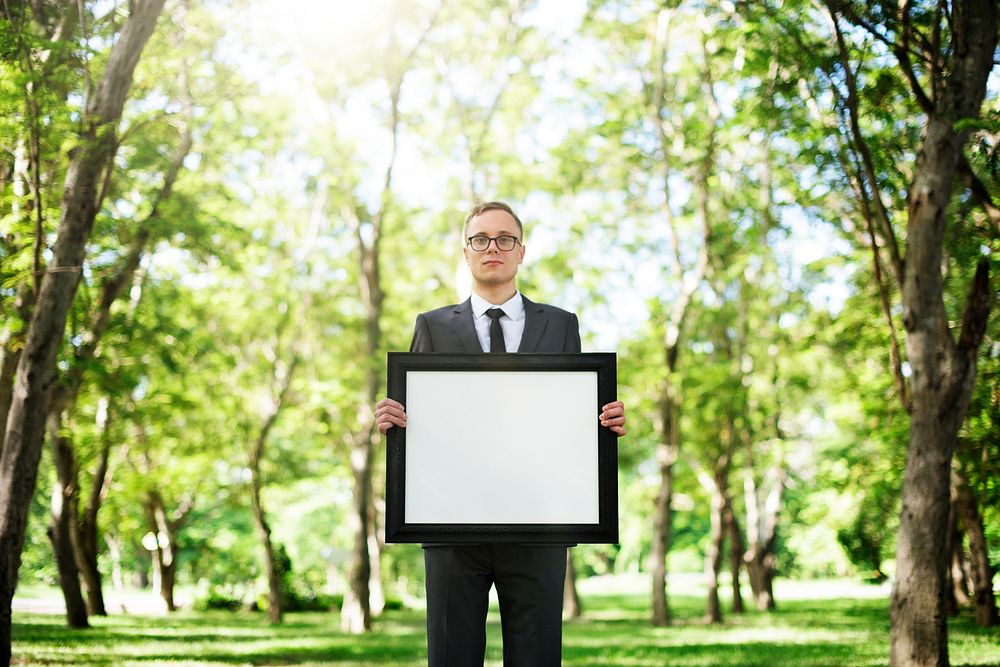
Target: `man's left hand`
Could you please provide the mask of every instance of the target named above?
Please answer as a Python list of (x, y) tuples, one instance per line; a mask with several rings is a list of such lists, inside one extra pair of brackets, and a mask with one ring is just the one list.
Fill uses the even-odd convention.
[(627, 430), (625, 427), (625, 408), (622, 401), (615, 401), (604, 406), (599, 416), (600, 424), (609, 428), (620, 437), (627, 434)]

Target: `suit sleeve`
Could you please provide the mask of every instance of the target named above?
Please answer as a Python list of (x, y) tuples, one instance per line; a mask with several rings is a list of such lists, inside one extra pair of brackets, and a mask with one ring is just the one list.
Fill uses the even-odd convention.
[(429, 329), (424, 314), (419, 314), (416, 319), (414, 332), (409, 352), (434, 352)]
[(567, 325), (566, 337), (564, 341), (564, 353), (580, 353), (582, 349), (578, 318), (575, 314), (571, 313), (570, 320)]

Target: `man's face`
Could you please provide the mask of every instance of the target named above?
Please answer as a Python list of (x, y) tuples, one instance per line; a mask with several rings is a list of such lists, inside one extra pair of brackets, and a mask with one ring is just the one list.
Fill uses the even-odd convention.
[[(512, 250), (502, 251), (497, 248), (496, 242), (491, 242), (486, 250), (479, 252), (472, 250), (467, 243), (463, 251), (475, 282), (480, 285), (491, 286), (513, 283), (519, 266), (523, 260), (525, 248), (519, 242)], [(493, 209), (484, 212), (472, 218), (468, 223), (465, 237), (484, 236), (493, 238), (504, 235), (516, 237), (520, 242), (521, 238), (517, 223), (511, 215), (503, 210)]]

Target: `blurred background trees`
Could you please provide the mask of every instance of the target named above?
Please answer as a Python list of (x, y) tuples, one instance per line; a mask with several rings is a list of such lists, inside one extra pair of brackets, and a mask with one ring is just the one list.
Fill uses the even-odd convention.
[[(621, 545), (582, 545), (571, 552), (576, 577), (643, 572), (651, 581), (650, 618), (659, 625), (670, 621), (668, 572), (703, 572), (710, 622), (741, 610), (740, 579), (758, 608), (774, 608), (774, 577), (859, 576), (876, 583), (896, 575), (901, 503), (918, 410), (905, 274), (930, 275), (910, 260), (912, 186), (929, 119), (948, 118), (954, 133), (953, 191), (939, 213), (942, 332), (959, 342), (972, 284), (983, 333), (973, 348), (968, 404), (941, 452), (954, 451), (947, 478), (912, 492), (940, 503), (941, 583), (950, 612), (971, 604), (982, 624), (996, 624), (993, 576), (1000, 542), (996, 461), (1000, 460), (997, 321), (987, 308), (997, 292), (998, 186), (996, 78), (983, 79), (981, 107), (940, 110), (970, 21), (989, 21), (989, 9), (945, 4), (775, 3), (517, 2), (261, 2), (169, 0), (143, 50), (94, 193), (96, 212), (56, 361), (36, 490), (29, 496), (20, 583), (60, 583), (72, 625), (108, 611), (101, 591), (153, 585), (171, 609), (183, 602), (266, 608), (275, 623), (289, 609), (342, 603), (344, 630), (363, 633), (383, 607), (422, 595), (422, 556), (417, 545), (385, 545), (381, 537), (384, 451), (371, 427), (373, 399), (384, 391), (384, 354), (407, 349), (415, 313), (466, 298), (470, 284), (460, 256), (463, 213), (478, 199), (507, 199), (527, 223), (522, 291), (580, 314), (586, 350), (617, 350), (621, 397), (629, 407), (630, 435), (620, 443)], [(0, 87), (0, 416), (6, 425), (41, 277), (54, 256), (67, 170), (86, 145), (86, 105), (111, 64), (109, 53), (136, 8), (125, 2), (22, 3), (4, 6)]]

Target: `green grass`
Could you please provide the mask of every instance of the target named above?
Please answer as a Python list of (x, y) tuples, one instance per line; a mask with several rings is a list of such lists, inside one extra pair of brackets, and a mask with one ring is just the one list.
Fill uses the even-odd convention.
[[(93, 627), (85, 630), (68, 630), (61, 615), (15, 612), (13, 629), (15, 665), (426, 665), (423, 612), (404, 610), (385, 613), (376, 623), (374, 633), (361, 637), (341, 634), (337, 613), (288, 614), (285, 624), (271, 628), (261, 614), (216, 612), (202, 613), (184, 611), (168, 616), (117, 615), (92, 619)], [(674, 624), (666, 628), (650, 627), (648, 595), (592, 594), (584, 598), (585, 618), (564, 625), (564, 665), (713, 666), (826, 666), (887, 664), (889, 628), (887, 599), (879, 597), (787, 600), (772, 614), (751, 611), (739, 617), (728, 613), (722, 626), (707, 625), (702, 621), (703, 599), (692, 596), (671, 597)], [(976, 627), (967, 613), (949, 623), (951, 665), (1000, 665), (1000, 632)], [(487, 664), (501, 664), (500, 630), (495, 608), (490, 615)]]

